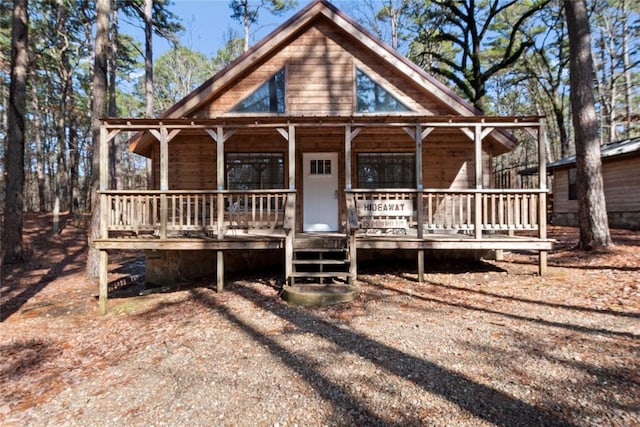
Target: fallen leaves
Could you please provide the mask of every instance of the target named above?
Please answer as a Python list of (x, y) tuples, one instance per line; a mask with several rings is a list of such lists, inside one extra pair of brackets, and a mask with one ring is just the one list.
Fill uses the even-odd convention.
[[(109, 401), (114, 390), (158, 387), (150, 381), (161, 379), (179, 398), (189, 392), (189, 399), (178, 403), (187, 407), (207, 398), (212, 384), (219, 388), (234, 385), (240, 390), (226, 401), (210, 405), (220, 411), (235, 401), (250, 413), (258, 404), (243, 400), (244, 386), (257, 396), (277, 384), (288, 384), (284, 392), (297, 389), (300, 402), (311, 402), (319, 392), (307, 383), (329, 384), (342, 399), (348, 389), (382, 419), (412, 421), (404, 415), (435, 417), (457, 406), (431, 394), (437, 387), (417, 388), (415, 378), (388, 374), (390, 363), (419, 363), (411, 375), (422, 376), (426, 367), (445, 378), (431, 376), (424, 384), (442, 384), (462, 395), (463, 391), (446, 382), (459, 376), (512, 399), (585, 424), (595, 424), (589, 420), (637, 421), (637, 414), (628, 409), (617, 415), (607, 412), (615, 399), (628, 407), (639, 402), (638, 336), (640, 327), (640, 232), (614, 231), (618, 246), (596, 254), (572, 251), (576, 229), (550, 226), (549, 237), (559, 239), (558, 249), (549, 255), (549, 275), (538, 278), (535, 254), (507, 253), (503, 262), (457, 263), (450, 271), (440, 266), (428, 268), (425, 283), (419, 284), (414, 270), (389, 265), (360, 270), (361, 297), (350, 303), (315, 309), (290, 308), (278, 299), (275, 278), (240, 278), (219, 295), (203, 287), (174, 293), (135, 296), (140, 282), (115, 290), (117, 297), (110, 299), (110, 315), (97, 317), (96, 284), (82, 275), (84, 230), (65, 228), (59, 238), (47, 235), (46, 216), (29, 216), (27, 224), (34, 257), (24, 266), (12, 266), (3, 272), (2, 308), (7, 313), (0, 329), (0, 419), (32, 409), (36, 410), (55, 398), (67, 403), (50, 419), (63, 421), (69, 416), (90, 416), (83, 404), (103, 396)], [(142, 274), (144, 265), (137, 253), (113, 253), (110, 280), (126, 283), (129, 276)], [(124, 417), (137, 417), (145, 411), (144, 403), (112, 402), (121, 406)], [(317, 401), (310, 414), (333, 413), (326, 396)], [(356, 342), (349, 348), (345, 336), (372, 348), (369, 360)], [(59, 396), (67, 388), (78, 398), (78, 405)], [(307, 424), (331, 424), (332, 418), (312, 418)], [(286, 378), (273, 377), (283, 371), (282, 359), (288, 361)], [(291, 369), (296, 361), (310, 361), (307, 366)], [(232, 423), (229, 411), (215, 415)], [(321, 340), (330, 332), (338, 335), (334, 341)], [(208, 362), (220, 371), (203, 372)], [(278, 411), (271, 411), (268, 420), (274, 420)], [(85, 388), (97, 383), (88, 395)]]

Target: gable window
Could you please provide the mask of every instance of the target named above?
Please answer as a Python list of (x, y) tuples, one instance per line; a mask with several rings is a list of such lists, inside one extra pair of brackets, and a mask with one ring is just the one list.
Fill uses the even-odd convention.
[(363, 113), (396, 112), (407, 112), (411, 110), (401, 102), (364, 72), (356, 68), (356, 76), (355, 80), (356, 86), (356, 112)]
[(284, 188), (284, 153), (227, 153), (225, 161), (226, 163), (226, 182), (228, 190), (248, 190), (271, 189), (280, 189)]
[(358, 153), (357, 159), (358, 163), (358, 184), (359, 188), (371, 189), (380, 188), (415, 188), (416, 184), (415, 175), (415, 153)]
[(577, 171), (576, 168), (572, 168), (568, 170), (568, 200), (577, 200), (577, 180), (576, 175)]
[(235, 106), (231, 111), (241, 113), (284, 113), (285, 109), (285, 68), (282, 68), (260, 87)]

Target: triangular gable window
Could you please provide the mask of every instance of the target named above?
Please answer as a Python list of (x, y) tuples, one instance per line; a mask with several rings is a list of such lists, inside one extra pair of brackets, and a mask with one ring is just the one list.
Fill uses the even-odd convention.
[(238, 104), (231, 110), (232, 112), (247, 113), (284, 113), (285, 109), (285, 69), (283, 68), (275, 74), (261, 86)]
[(356, 112), (363, 113), (394, 112), (407, 112), (411, 110), (402, 103), (385, 89), (377, 83), (372, 80), (369, 76), (359, 69), (356, 69), (356, 93), (357, 99)]

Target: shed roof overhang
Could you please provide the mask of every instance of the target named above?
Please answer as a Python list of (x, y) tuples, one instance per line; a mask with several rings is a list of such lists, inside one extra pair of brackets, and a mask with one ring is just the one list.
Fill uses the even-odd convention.
[(205, 130), (220, 127), (227, 129), (274, 129), (288, 126), (317, 128), (328, 127), (342, 127), (348, 125), (352, 127), (383, 127), (412, 128), (419, 125), (425, 128), (431, 127), (442, 129), (468, 129), (479, 127), (487, 133), (488, 141), (494, 144), (493, 154), (498, 155), (513, 150), (517, 144), (515, 138), (504, 130), (513, 129), (526, 129), (539, 128), (544, 123), (541, 116), (447, 116), (404, 115), (373, 115), (355, 114), (350, 116), (295, 116), (279, 115), (223, 116), (212, 118), (108, 118), (102, 119), (104, 128), (139, 132), (130, 140), (129, 149), (137, 154), (150, 157), (153, 145), (156, 141), (148, 131), (162, 128), (205, 132)]

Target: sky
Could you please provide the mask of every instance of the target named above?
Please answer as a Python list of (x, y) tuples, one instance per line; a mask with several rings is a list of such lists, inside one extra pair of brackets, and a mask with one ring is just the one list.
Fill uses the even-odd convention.
[[(181, 44), (191, 49), (205, 54), (210, 57), (215, 55), (218, 49), (224, 45), (228, 29), (232, 27), (241, 38), (243, 33), (242, 26), (230, 17), (231, 13), (229, 6), (229, 0), (174, 0), (171, 9), (181, 20), (185, 30), (180, 36)], [(297, 8), (281, 16), (272, 16), (266, 11), (261, 11), (258, 26), (252, 29), (254, 32), (251, 44), (255, 44), (291, 16), (307, 4), (307, 0), (300, 0)], [(154, 35), (153, 45), (154, 49), (154, 58), (156, 59), (171, 47), (166, 40)], [(125, 25), (122, 31), (132, 34), (137, 39), (144, 43), (144, 37), (141, 29)]]

